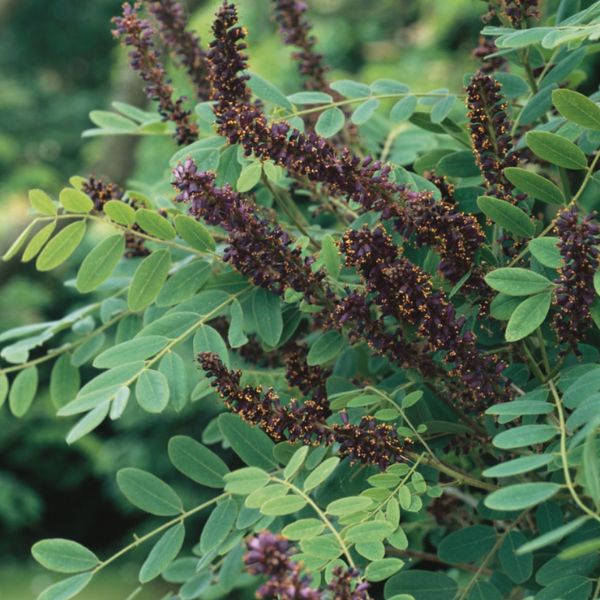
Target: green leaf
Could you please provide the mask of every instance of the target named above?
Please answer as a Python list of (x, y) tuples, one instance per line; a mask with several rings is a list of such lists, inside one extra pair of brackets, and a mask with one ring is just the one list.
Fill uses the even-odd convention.
[(236, 502), (231, 497), (219, 502), (211, 513), (205, 524), (200, 537), (200, 551), (205, 554), (213, 550), (218, 550), (227, 537), (234, 525), (237, 517), (238, 511)]
[(253, 296), (252, 307), (253, 312), (258, 334), (265, 343), (272, 347), (276, 346), (280, 338), (283, 331), (283, 322), (281, 302), (278, 296), (263, 288), (257, 288)]
[(362, 125), (371, 119), (380, 104), (379, 99), (371, 98), (356, 107), (351, 116), (351, 121), (356, 125)]
[(19, 251), (24, 244), (29, 235), (35, 226), (37, 221), (31, 221), (27, 226), (20, 234), (17, 238), (3, 255), (2, 260), (6, 262), (12, 259)]
[(367, 84), (345, 79), (347, 80), (339, 80), (331, 83), (330, 88), (342, 95), (348, 98), (358, 98), (370, 96), (371, 90)]
[(269, 470), (277, 467), (277, 463), (274, 461), (272, 451), (274, 444), (264, 432), (256, 427), (252, 427), (244, 422), (238, 415), (230, 414), (221, 414), (218, 419), (218, 424), (221, 431), (230, 444), (233, 450), (246, 464)]
[(330, 234), (326, 234), (321, 241), (321, 256), (325, 265), (325, 267), (329, 275), (335, 279), (339, 277), (341, 266), (341, 257), (335, 242)]
[(169, 350), (163, 357), (160, 362), (158, 371), (166, 377), (168, 383), (170, 399), (171, 404), (176, 411), (181, 411), (188, 401), (190, 394), (190, 385), (186, 366), (183, 360), (179, 354)]
[[(168, 404), (170, 394), (168, 382), (165, 375), (155, 370), (148, 369), (143, 371), (137, 381), (135, 391), (138, 404), (147, 412), (156, 414), (162, 412)], [(141, 338), (145, 340), (149, 338)]]
[(56, 227), (56, 221), (48, 224), (38, 231), (31, 239), (24, 250), (21, 261), (25, 263), (33, 259), (38, 253), (51, 236)]
[(495, 545), (497, 538), (496, 530), (492, 527), (483, 525), (474, 525), (472, 526), (463, 528), (451, 533), (442, 540), (438, 545), (437, 554), (440, 559), (445, 562), (450, 564), (459, 563), (469, 563), (477, 561), (480, 557), (486, 555)]
[(390, 600), (396, 594), (411, 594), (415, 600), (453, 600), (457, 594), (458, 588), (457, 583), (445, 574), (439, 572), (414, 569), (410, 569), (399, 573), (395, 575), (386, 582), (384, 589), (384, 597)]
[(94, 207), (94, 203), (92, 199), (82, 191), (71, 188), (65, 188), (60, 193), (59, 198), (60, 204), (64, 207), (66, 211), (74, 213), (89, 213)]
[(500, 292), (492, 301), (490, 308), (490, 313), (492, 317), (498, 320), (508, 320), (516, 308), (521, 302), (521, 297), (509, 296)]
[(313, 104), (323, 104), (330, 103), (334, 100), (329, 94), (317, 91), (306, 91), (302, 92), (298, 92), (288, 96), (287, 99), (294, 104), (298, 105)]
[(593, 583), (591, 579), (582, 575), (570, 575), (555, 580), (536, 594), (535, 600), (588, 600), (591, 596), (593, 588)]
[(8, 395), (9, 389), (9, 383), (8, 378), (5, 373), (0, 373), (0, 408), (2, 407)]
[(229, 355), (227, 347), (219, 332), (209, 325), (204, 325), (196, 331), (193, 340), (194, 355), (203, 352), (213, 352), (217, 354), (226, 366), (229, 366)]
[(339, 132), (344, 126), (345, 120), (345, 116), (341, 109), (333, 107), (324, 111), (319, 117), (315, 126), (315, 132), (319, 135), (325, 138), (330, 138)]
[(574, 143), (559, 135), (547, 132), (539, 131), (534, 131), (526, 133), (526, 142), (528, 146), (536, 155), (552, 164), (569, 169), (581, 170), (587, 168), (587, 160), (585, 154)]
[(537, 424), (532, 425), (524, 425), (506, 430), (496, 435), (493, 439), (493, 445), (498, 448), (505, 449), (511, 449), (529, 446), (549, 441), (559, 433), (557, 429), (554, 425)]
[(171, 262), (171, 257), (168, 250), (159, 250), (154, 252), (147, 257), (140, 263), (135, 272), (129, 288), (127, 300), (128, 306), (132, 311), (138, 311), (142, 310), (151, 304), (158, 294), (167, 278)]
[(513, 342), (523, 339), (536, 330), (544, 321), (549, 311), (552, 298), (552, 292), (545, 292), (529, 297), (519, 304), (510, 317), (505, 334), (506, 341)]
[(369, 564), (366, 569), (365, 574), (366, 580), (375, 582), (382, 581), (387, 579), (402, 568), (405, 564), (403, 560), (396, 558), (382, 558), (384, 559), (377, 560)]
[(144, 208), (141, 208), (136, 212), (135, 217), (136, 223), (147, 233), (162, 240), (171, 240), (175, 238), (176, 233), (175, 229), (167, 219), (157, 213), (156, 211)]
[(236, 184), (236, 190), (241, 193), (250, 191), (253, 188), (259, 183), (262, 172), (262, 164), (258, 160), (243, 167)]
[(327, 505), (326, 512), (335, 516), (342, 516), (344, 515), (362, 511), (368, 508), (373, 504), (373, 500), (365, 496), (352, 496), (338, 499), (331, 502)]
[(287, 495), (289, 496), (276, 497), (266, 501), (260, 508), (260, 512), (265, 515), (272, 516), (282, 516), (294, 513), (299, 511), (306, 506), (307, 502), (302, 497), (294, 495)]
[(82, 293), (88, 293), (95, 289), (110, 276), (121, 258), (125, 250), (125, 242), (124, 237), (120, 234), (115, 234), (101, 241), (84, 259), (77, 273), (76, 284), (77, 289)]
[(566, 524), (547, 532), (542, 535), (537, 537), (522, 545), (517, 550), (515, 554), (522, 555), (536, 551), (546, 546), (557, 543), (566, 536), (580, 528), (585, 523), (590, 519), (586, 516), (582, 516)]
[(587, 492), (597, 506), (600, 504), (600, 466), (598, 462), (598, 456), (596, 440), (596, 432), (592, 431), (587, 437), (584, 445), (583, 454), (583, 470), (585, 478), (585, 487)]
[(506, 511), (516, 511), (531, 507), (547, 500), (556, 494), (562, 488), (559, 484), (548, 482), (536, 482), (532, 483), (522, 483), (508, 486), (493, 492), (484, 499), (484, 505), (493, 510)]
[(81, 591), (89, 584), (93, 577), (93, 573), (88, 572), (75, 575), (52, 585), (44, 590), (37, 598), (37, 600), (68, 600), (76, 595)]
[(48, 243), (43, 249), (36, 260), (36, 268), (40, 271), (48, 271), (57, 267), (69, 258), (79, 245), (85, 235), (86, 229), (86, 225), (85, 221), (78, 221), (68, 225), (63, 229), (52, 239)]
[(476, 176), (480, 174), (479, 168), (476, 164), (471, 151), (466, 150), (451, 153), (443, 157), (439, 162), (436, 169), (442, 175), (454, 177), (467, 177)]
[(111, 347), (99, 354), (93, 361), (93, 366), (97, 368), (111, 368), (132, 362), (146, 359), (154, 355), (165, 348), (170, 341), (167, 337), (152, 335), (141, 337), (137, 337), (131, 340), (126, 341)]
[(302, 446), (295, 451), (288, 462), (284, 470), (284, 478), (288, 480), (294, 477), (296, 473), (300, 470), (305, 460), (309, 450), (309, 446)]
[(306, 518), (297, 520), (284, 527), (282, 531), (282, 535), (291, 540), (300, 540), (312, 538), (317, 536), (324, 530), (325, 526), (319, 519), (311, 518)]
[(519, 208), (504, 200), (492, 197), (482, 196), (477, 199), (477, 204), (484, 214), (494, 222), (516, 235), (522, 237), (529, 237), (534, 234), (535, 228), (531, 220), (527, 214)]
[(206, 282), (211, 274), (211, 265), (203, 260), (196, 260), (180, 269), (175, 272), (165, 283), (156, 299), (156, 306), (170, 306), (178, 304), (194, 295)]
[(558, 245), (559, 239), (554, 237), (542, 237), (530, 240), (528, 245), (531, 253), (542, 265), (556, 270), (562, 264), (562, 257)]
[(229, 473), (229, 469), (220, 457), (205, 446), (188, 436), (175, 436), (168, 441), (168, 457), (176, 469), (190, 479), (202, 485), (213, 488), (224, 488), (224, 477)]
[(177, 234), (193, 248), (202, 251), (214, 251), (215, 247), (215, 243), (207, 228), (203, 224), (189, 216), (183, 215), (178, 215), (174, 221), (175, 227)]
[(103, 205), (103, 211), (110, 219), (119, 224), (130, 228), (135, 222), (136, 213), (134, 209), (123, 201), (114, 199), (107, 202)]
[(244, 331), (244, 315), (242, 307), (238, 300), (234, 299), (230, 306), (230, 323), (228, 331), (228, 341), (231, 348), (237, 348), (244, 345), (249, 341)]
[(293, 110), (293, 106), (281, 91), (274, 85), (258, 75), (254, 73), (248, 73), (249, 75), (248, 85), (254, 94), (259, 98), (265, 101), (270, 102), (276, 105), (291, 111)]
[(133, 122), (128, 118), (110, 111), (94, 110), (89, 113), (90, 120), (96, 125), (102, 129), (107, 129), (113, 132), (128, 133), (136, 131), (136, 123)]
[(559, 187), (544, 177), (538, 174), (528, 170), (516, 167), (509, 167), (504, 169), (504, 173), (508, 180), (519, 189), (533, 198), (543, 201), (550, 204), (561, 206), (565, 204), (565, 198)]
[(50, 198), (43, 190), (37, 189), (31, 189), (29, 192), (29, 200), (33, 208), (38, 212), (49, 216), (53, 216), (57, 214), (57, 208)]
[(139, 581), (143, 584), (147, 583), (161, 574), (177, 557), (183, 545), (185, 537), (185, 528), (183, 523), (178, 523), (169, 529), (164, 533), (153, 547), (141, 568), (139, 574)]
[(38, 372), (36, 366), (30, 366), (19, 372), (13, 381), (8, 398), (9, 406), (10, 410), (15, 417), (22, 417), (29, 409), (37, 391), (38, 385)]
[(135, 468), (125, 468), (118, 471), (116, 478), (118, 487), (131, 504), (148, 513), (158, 516), (174, 516), (183, 512), (183, 507), (180, 498), (170, 486), (151, 473)]
[(311, 346), (307, 356), (307, 363), (311, 366), (327, 363), (332, 360), (337, 356), (344, 346), (344, 340), (340, 333), (336, 331), (329, 331), (324, 334), (319, 336)]
[(34, 544), (31, 550), (33, 558), (45, 568), (49, 570), (64, 573), (77, 573), (92, 569), (97, 566), (100, 561), (94, 553), (79, 543), (70, 540), (58, 538), (41, 540)]
[(102, 402), (78, 421), (70, 430), (66, 437), (67, 444), (71, 445), (99, 426), (109, 413), (110, 407), (110, 402), (106, 400)]
[(510, 531), (505, 538), (498, 552), (498, 557), (501, 565), (506, 575), (516, 584), (522, 584), (530, 578), (533, 570), (533, 555), (529, 553), (521, 555), (517, 555), (517, 549), (522, 546), (527, 542), (527, 538), (519, 531)]
[(269, 481), (269, 476), (267, 472), (257, 467), (246, 467), (224, 475), (225, 485), (225, 491), (239, 495), (248, 495), (257, 490), (267, 485)]
[(387, 521), (383, 520), (371, 520), (371, 521), (351, 526), (346, 532), (345, 537), (348, 542), (358, 543), (378, 541), (382, 540), (392, 533), (396, 529), (393, 525)]
[(509, 416), (520, 417), (526, 415), (548, 414), (553, 411), (554, 405), (544, 401), (532, 400), (517, 400), (493, 405), (486, 410), (486, 414), (502, 416)]
[(50, 396), (53, 403), (57, 410), (64, 406), (75, 398), (79, 389), (80, 383), (80, 376), (79, 369), (71, 363), (71, 357), (67, 354), (62, 354), (56, 361), (53, 366), (50, 379)]
[(337, 457), (330, 457), (323, 462), (309, 474), (304, 482), (303, 487), (304, 491), (308, 492), (316, 487), (326, 480), (331, 475), (338, 465), (341, 460)]
[(156, 335), (166, 337), (173, 340), (182, 335), (194, 327), (200, 320), (200, 315), (196, 312), (180, 311), (182, 312), (171, 312), (151, 322), (136, 333), (136, 338)]
[(593, 130), (600, 131), (600, 107), (593, 101), (581, 93), (572, 90), (564, 89), (558, 89), (553, 92), (552, 97), (552, 102), (560, 114), (568, 120), (581, 126)]
[(495, 290), (510, 296), (527, 296), (537, 294), (546, 291), (553, 286), (552, 282), (544, 276), (529, 270), (521, 268), (511, 267), (513, 268), (502, 268), (492, 271), (485, 276), (486, 283)]
[(436, 102), (433, 106), (431, 110), (431, 122), (435, 124), (440, 124), (448, 116), (452, 109), (456, 100), (456, 95), (451, 94)]
[(483, 476), (493, 478), (509, 477), (531, 471), (547, 465), (554, 460), (554, 456), (550, 454), (541, 454), (521, 457), (500, 463), (483, 471)]
[(570, 546), (564, 550), (560, 552), (557, 558), (560, 560), (572, 560), (591, 554), (596, 554), (600, 548), (600, 538), (596, 538), (587, 540)]
[(418, 102), (416, 97), (413, 95), (408, 95), (395, 103), (390, 112), (389, 118), (393, 122), (400, 122), (406, 120), (411, 117), (415, 110)]
[(302, 540), (300, 544), (302, 550), (310, 557), (318, 558), (320, 563), (324, 560), (329, 561), (333, 560), (339, 557), (342, 552), (342, 549), (333, 535), (328, 534), (317, 537), (306, 538)]

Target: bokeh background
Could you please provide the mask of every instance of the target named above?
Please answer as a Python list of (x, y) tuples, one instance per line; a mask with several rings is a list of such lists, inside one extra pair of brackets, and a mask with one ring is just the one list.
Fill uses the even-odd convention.
[[(110, 33), (110, 18), (120, 10), (120, 0), (0, 0), (0, 255), (28, 221), (26, 191), (37, 186), (55, 195), (71, 175), (103, 174), (122, 184), (133, 179), (148, 177), (167, 166), (163, 159), (174, 151), (173, 141), (128, 137), (82, 139), (81, 132), (92, 125), (87, 116), (92, 109), (109, 109), (112, 100), (122, 100), (141, 107), (147, 106), (138, 77), (129, 70), (125, 51), (117, 46)], [(0, 409), (0, 597), (4, 600), (30, 600), (52, 581), (52, 577), (34, 566), (28, 550), (33, 542), (42, 537), (73, 537), (105, 556), (130, 539), (133, 531), (147, 524), (121, 499), (113, 483), (115, 471), (124, 466), (147, 468), (168, 479), (173, 477), (164, 452), (168, 438), (177, 433), (199, 434), (209, 409), (193, 407), (193, 418), (187, 413), (140, 417), (108, 424), (69, 448), (63, 440), (70, 424), (56, 419), (43, 380), (33, 409), (21, 421), (11, 417), (6, 406)], [(368, 82), (383, 76), (401, 80), (420, 92), (442, 87), (461, 92), (462, 74), (476, 69), (471, 52), (476, 45), (485, 3), (477, 0), (311, 0), (309, 14), (334, 79), (347, 77)], [(41, 274), (17, 261), (0, 264), (0, 329), (61, 316), (81, 300), (61, 283), (76, 265), (66, 263), (57, 271)], [(270, 0), (239, 0), (242, 19), (250, 31), (251, 68), (291, 93), (299, 89), (297, 74), (289, 58), (289, 50), (281, 45), (270, 17)], [(136, 585), (135, 553), (94, 582), (80, 597), (85, 600), (126, 598)], [(184, 0), (204, 44), (210, 39), (210, 24), (217, 0)], [(161, 598), (166, 590), (158, 584), (144, 589), (138, 600)], [(173, 482), (181, 491), (183, 482)]]

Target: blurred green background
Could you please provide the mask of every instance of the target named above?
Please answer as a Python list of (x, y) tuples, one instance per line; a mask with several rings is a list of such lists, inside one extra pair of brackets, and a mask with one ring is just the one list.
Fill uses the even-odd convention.
[[(163, 159), (174, 151), (173, 141), (125, 137), (81, 139), (81, 131), (91, 126), (87, 115), (91, 109), (109, 109), (112, 100), (122, 100), (145, 108), (146, 102), (137, 76), (129, 71), (126, 54), (110, 36), (110, 17), (119, 12), (120, 0), (0, 0), (0, 251), (4, 250), (28, 221), (26, 191), (38, 186), (55, 195), (71, 175), (103, 174), (120, 183), (152, 176), (167, 166)], [(124, 465), (148, 468), (169, 480), (185, 495), (199, 502), (197, 489), (185, 489), (185, 481), (174, 479), (165, 454), (167, 439), (178, 432), (198, 435), (207, 419), (206, 409), (195, 406), (191, 413), (141, 417), (106, 426), (69, 448), (63, 440), (70, 424), (54, 418), (43, 380), (34, 407), (22, 421), (11, 417), (6, 406), (0, 410), (0, 599), (27, 600), (36, 596), (53, 578), (33, 565), (28, 551), (32, 543), (41, 537), (72, 537), (94, 549), (102, 558), (132, 539), (131, 534), (150, 525), (122, 501), (114, 485), (114, 473)], [(470, 53), (477, 42), (484, 5), (480, 0), (374, 0), (313, 0), (308, 12), (331, 70), (330, 79), (347, 77), (367, 81), (389, 76), (422, 91), (445, 87), (460, 92), (463, 73), (476, 69)], [(0, 329), (59, 317), (81, 300), (61, 283), (74, 268), (74, 261), (51, 273), (38, 274), (32, 266), (14, 261), (0, 264)], [(291, 93), (300, 89), (295, 67), (289, 60), (290, 49), (282, 46), (270, 16), (270, 0), (241, 0), (240, 13), (250, 32), (251, 68)], [(136, 557), (134, 553), (105, 574), (79, 597), (85, 600), (124, 598), (136, 587)], [(205, 44), (210, 38), (210, 22), (218, 1), (184, 1)], [(160, 599), (168, 588), (149, 585), (137, 598)], [(47, 381), (49, 367), (41, 373)]]

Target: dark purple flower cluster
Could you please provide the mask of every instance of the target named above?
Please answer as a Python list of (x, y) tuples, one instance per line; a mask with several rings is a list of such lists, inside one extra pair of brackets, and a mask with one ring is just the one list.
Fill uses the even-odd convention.
[(496, 53), (498, 49), (493, 39), (484, 36), (480, 36), (479, 41), (479, 45), (473, 50), (473, 56), (481, 61), (480, 72), (488, 74), (501, 70), (506, 66), (506, 59), (502, 56), (496, 56), (489, 58), (485, 58), (490, 55)]
[(350, 230), (342, 237), (341, 248), (346, 256), (346, 264), (357, 268), (364, 280), (368, 291), (372, 293), (383, 314), (395, 317), (400, 323), (404, 322), (416, 326), (418, 333), (427, 341), (430, 352), (444, 351), (444, 361), (451, 367), (450, 375), (460, 379), (464, 389), (462, 400), (467, 408), (478, 411), (506, 394), (504, 378), (500, 375), (505, 365), (494, 355), (483, 355), (477, 348), (475, 335), (470, 331), (463, 332), (465, 319), (456, 315), (455, 309), (442, 291), (434, 289), (427, 274), (418, 267), (400, 255), (390, 236), (380, 226), (372, 231), (365, 227), (359, 231)]
[(249, 573), (253, 575), (264, 575), (269, 579), (259, 587), (256, 593), (256, 597), (261, 599), (274, 598), (285, 600), (321, 600), (321, 593), (310, 586), (310, 577), (301, 571), (302, 567), (300, 563), (293, 561), (291, 557), (293, 548), (286, 538), (268, 531), (264, 531), (247, 540), (247, 552), (244, 557), (244, 563)]
[(556, 303), (559, 309), (554, 318), (553, 325), (560, 342), (567, 342), (575, 353), (580, 354), (576, 344), (583, 339), (591, 320), (590, 309), (595, 297), (594, 276), (600, 265), (598, 245), (600, 245), (600, 227), (593, 220), (593, 215), (588, 215), (580, 219), (578, 207), (572, 203), (558, 214), (555, 224), (557, 234), (560, 239), (558, 244), (563, 261), (556, 284)]
[(209, 377), (214, 377), (212, 384), (223, 399), (228, 409), (238, 414), (246, 421), (259, 427), (277, 442), (286, 440), (308, 444), (317, 444), (322, 443), (329, 445), (336, 443), (340, 444), (339, 455), (348, 456), (354, 461), (377, 465), (383, 470), (390, 464), (404, 460), (404, 448), (410, 441), (400, 439), (392, 425), (376, 423), (371, 417), (364, 417), (359, 424), (343, 423), (330, 426), (325, 421), (331, 413), (327, 398), (306, 400), (301, 406), (295, 399), (284, 406), (276, 392), (270, 387), (264, 394), (262, 387), (241, 386), (241, 372), (227, 369), (218, 356), (213, 353), (205, 352), (198, 355), (199, 364)]
[(525, 27), (527, 23), (528, 18), (539, 18), (539, 0), (503, 0), (504, 12), (509, 19), (513, 27), (518, 28)]
[[(286, 368), (286, 378), (290, 386), (296, 387), (302, 392), (304, 396), (311, 396), (314, 401), (320, 404), (327, 403), (326, 379), (331, 375), (331, 371), (318, 365), (308, 365), (307, 360), (307, 351), (305, 346), (293, 343), (286, 350), (284, 356), (284, 360)], [(330, 414), (328, 404), (325, 412)]]
[(159, 31), (163, 41), (168, 49), (174, 52), (187, 71), (190, 78), (193, 82), (198, 99), (203, 100), (209, 100), (210, 88), (207, 77), (208, 73), (205, 53), (201, 46), (199, 37), (192, 32), (188, 30), (188, 19), (182, 5), (174, 0), (156, 0), (148, 3), (148, 9), (155, 17), (159, 25)]
[(512, 196), (513, 187), (504, 175), (504, 169), (518, 165), (518, 155), (513, 149), (513, 143), (510, 133), (510, 123), (506, 112), (507, 105), (501, 93), (501, 86), (494, 78), (479, 71), (472, 78), (467, 88), (467, 102), (470, 132), (472, 144), (477, 163), (490, 194), (514, 203), (518, 200)]
[(304, 293), (307, 300), (317, 300), (323, 289), (322, 281), (324, 276), (323, 272), (312, 272), (312, 257), (302, 258), (300, 249), (291, 247), (291, 238), (279, 225), (260, 216), (256, 205), (245, 199), (228, 185), (216, 187), (214, 173), (199, 172), (194, 162), (190, 159), (174, 168), (174, 184), (179, 192), (177, 200), (191, 204), (190, 213), (212, 225), (217, 225), (228, 231), (228, 245), (223, 258), (254, 283), (281, 295), (287, 287)]
[[(130, 199), (125, 197), (124, 191), (115, 183), (91, 176), (89, 176), (82, 184), (82, 191), (88, 195), (94, 203), (94, 211), (102, 212), (105, 204), (110, 200), (121, 200), (136, 209), (135, 203)], [(125, 236), (126, 252), (125, 256), (128, 258), (146, 256), (151, 253), (145, 246), (144, 239), (134, 233), (142, 230), (135, 222), (130, 228), (132, 232), (127, 232)]]
[(148, 97), (158, 102), (159, 111), (164, 121), (174, 122), (176, 130), (175, 137), (179, 145), (189, 144), (198, 138), (198, 130), (196, 124), (191, 121), (190, 112), (184, 109), (184, 98), (173, 99), (173, 89), (153, 42), (155, 31), (150, 22), (140, 17), (141, 4), (139, 1), (132, 5), (126, 2), (122, 6), (123, 16), (113, 18), (114, 29), (113, 35), (122, 40), (125, 45), (133, 49), (129, 54), (131, 67), (138, 72), (146, 84), (145, 90)]
[(435, 248), (440, 255), (439, 271), (452, 283), (456, 283), (473, 265), (475, 254), (485, 241), (485, 236), (475, 216), (463, 213), (451, 202), (445, 200), (437, 201), (431, 195), (415, 194), (406, 198), (405, 208), (393, 222), (395, 229), (405, 237), (413, 236), (417, 247), (428, 246)]
[(326, 185), (329, 194), (344, 196), (357, 202), (366, 210), (381, 211), (384, 219), (390, 218), (399, 219), (399, 230), (421, 231), (421, 240), (424, 235), (423, 215), (430, 209), (434, 212), (424, 219), (429, 222), (427, 239), (431, 239), (431, 232), (443, 259), (443, 267), (447, 273), (458, 273), (456, 280), (468, 270), (467, 262), (472, 261), (475, 248), (483, 239), (475, 219), (444, 203), (435, 203), (429, 194), (413, 192), (389, 180), (390, 167), (368, 157), (360, 159), (345, 148), (340, 156), (332, 144), (312, 132), (304, 134), (282, 122), (269, 125), (259, 105), (251, 102), (249, 91), (245, 83), (247, 77), (239, 72), (246, 68), (246, 56), (240, 51), (244, 49), (244, 30), (237, 26), (237, 16), (234, 5), (226, 4), (221, 7), (213, 27), (215, 39), (211, 44), (209, 57), (216, 102), (215, 112), (220, 131), (232, 143), (240, 143), (248, 154), (254, 154), (261, 158), (272, 160), (297, 176), (307, 176), (311, 181)]
[(280, 600), (367, 600), (369, 584), (361, 580), (359, 571), (353, 568), (345, 569), (341, 566), (335, 567), (332, 572), (333, 578), (323, 591), (318, 590), (310, 587), (310, 578), (302, 573), (302, 564), (292, 559), (294, 548), (284, 536), (274, 534), (268, 531), (264, 531), (248, 539), (246, 543), (248, 550), (244, 557), (244, 563), (250, 574), (257, 575), (264, 575), (269, 579), (257, 591), (257, 598), (276, 598)]
[(323, 56), (315, 50), (317, 40), (311, 33), (311, 26), (304, 16), (308, 6), (303, 0), (274, 0), (274, 17), (278, 25), (281, 36), (285, 44), (297, 47), (299, 50), (294, 52), (292, 56), (298, 61), (299, 71), (305, 78), (304, 87), (309, 90), (328, 91), (328, 85), (325, 75), (326, 69), (323, 63)]

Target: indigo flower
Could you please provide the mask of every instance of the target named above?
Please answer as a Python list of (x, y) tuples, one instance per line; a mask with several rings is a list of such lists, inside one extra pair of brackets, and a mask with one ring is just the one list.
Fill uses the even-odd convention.
[[(246, 84), (247, 76), (239, 73), (246, 68), (246, 56), (240, 51), (245, 49), (243, 29), (237, 26), (237, 15), (234, 4), (223, 4), (212, 27), (215, 35), (208, 57), (211, 65), (211, 79), (214, 89), (215, 113), (220, 133), (228, 138), (230, 142), (241, 144), (249, 155), (253, 153), (260, 158), (272, 160), (296, 176), (326, 185), (330, 194), (349, 198), (360, 204), (364, 210), (381, 211), (383, 219), (398, 219), (400, 230), (420, 231), (423, 242), (424, 220), (429, 221), (428, 234), (437, 242), (436, 248), (443, 256), (442, 266), (455, 282), (467, 271), (474, 252), (483, 239), (475, 218), (461, 213), (455, 208), (443, 203), (435, 203), (429, 194), (414, 192), (390, 180), (390, 167), (368, 157), (361, 159), (353, 155), (346, 147), (339, 156), (333, 144), (312, 132), (302, 133), (283, 122), (268, 124), (259, 104), (251, 101), (251, 96)], [(424, 218), (423, 213), (431, 210), (435, 213)]]
[(505, 392), (505, 382), (501, 374), (505, 365), (494, 355), (483, 355), (477, 348), (475, 335), (470, 331), (463, 332), (465, 319), (456, 315), (455, 308), (442, 291), (434, 289), (428, 275), (401, 255), (390, 237), (380, 226), (370, 231), (366, 226), (359, 231), (351, 230), (344, 234), (340, 246), (346, 257), (346, 264), (357, 268), (364, 280), (368, 291), (374, 294), (375, 300), (384, 314), (416, 327), (418, 333), (427, 341), (430, 352), (444, 351), (444, 360), (450, 367), (449, 375), (460, 379), (464, 388), (463, 401), (468, 409), (481, 410), (484, 404), (500, 399)]
[(245, 199), (228, 185), (216, 187), (214, 173), (199, 172), (194, 162), (190, 158), (174, 169), (174, 184), (179, 192), (176, 200), (191, 204), (190, 213), (212, 225), (218, 225), (228, 232), (228, 245), (223, 258), (256, 285), (264, 287), (277, 294), (282, 294), (288, 288), (303, 292), (307, 301), (316, 301), (326, 287), (321, 284), (325, 273), (311, 271), (312, 257), (302, 258), (300, 249), (291, 247), (292, 239), (279, 225), (260, 216), (256, 205)]
[(360, 581), (360, 572), (354, 568), (345, 569), (340, 566), (336, 566), (332, 571), (333, 578), (326, 588), (329, 593), (326, 597), (331, 600), (365, 600), (369, 598), (368, 592), (369, 584), (364, 581)]
[(198, 361), (208, 376), (214, 378), (212, 385), (223, 399), (227, 408), (236, 413), (246, 421), (262, 429), (276, 442), (287, 440), (307, 444), (340, 444), (338, 454), (350, 457), (351, 461), (377, 465), (383, 470), (390, 464), (404, 460), (404, 448), (411, 440), (400, 440), (395, 429), (388, 424), (380, 424), (370, 417), (365, 417), (357, 424), (348, 423), (345, 418), (343, 423), (330, 426), (325, 421), (331, 412), (327, 398), (307, 400), (301, 405), (295, 400), (284, 406), (276, 392), (271, 387), (263, 393), (262, 387), (241, 386), (241, 372), (227, 369), (215, 353), (205, 352), (199, 354)]
[(483, 36), (479, 36), (479, 45), (474, 49), (473, 56), (481, 61), (480, 73), (489, 74), (504, 69), (507, 60), (502, 56), (498, 56), (487, 58), (490, 54), (495, 54), (498, 50), (493, 39)]
[(182, 5), (174, 0), (158, 0), (148, 2), (148, 8), (158, 22), (160, 35), (167, 48), (175, 53), (187, 71), (190, 78), (194, 84), (198, 100), (209, 100), (210, 86), (207, 79), (208, 69), (206, 63), (206, 56), (204, 51), (201, 47), (199, 37), (188, 30), (188, 20)]
[(163, 65), (160, 61), (158, 53), (154, 46), (153, 38), (155, 31), (148, 19), (143, 19), (138, 15), (141, 5), (139, 1), (132, 5), (126, 2), (122, 5), (123, 16), (113, 18), (114, 29), (112, 34), (122, 40), (125, 45), (133, 49), (129, 54), (131, 67), (139, 73), (141, 77), (146, 83), (145, 91), (148, 98), (158, 102), (159, 112), (163, 120), (174, 122), (176, 130), (175, 137), (179, 145), (186, 145), (197, 139), (198, 131), (196, 124), (190, 120), (190, 112), (183, 108), (184, 97), (173, 100), (173, 89)]
[(298, 61), (300, 74), (305, 77), (304, 86), (307, 90), (328, 91), (329, 86), (325, 77), (326, 69), (323, 63), (323, 56), (315, 50), (317, 40), (311, 33), (311, 26), (304, 16), (308, 6), (303, 0), (274, 0), (274, 17), (278, 25), (281, 36), (286, 45), (295, 46), (300, 49), (292, 54), (293, 58)]
[[(307, 360), (307, 348), (293, 342), (286, 350), (284, 357), (284, 361), (286, 368), (286, 378), (290, 386), (296, 387), (302, 392), (304, 396), (311, 396), (314, 401), (318, 403), (327, 403), (326, 379), (331, 375), (331, 370), (325, 369), (319, 365), (308, 365)], [(328, 404), (325, 411), (327, 416), (331, 415)]]
[(503, 0), (504, 12), (509, 19), (513, 27), (517, 28), (521, 28), (526, 26), (528, 18), (539, 18), (539, 0)]
[(318, 590), (310, 587), (310, 577), (301, 573), (301, 564), (291, 559), (293, 548), (287, 539), (281, 535), (275, 534), (268, 531), (264, 531), (246, 540), (247, 551), (244, 557), (244, 563), (249, 573), (253, 575), (264, 575), (269, 579), (259, 587), (256, 594), (256, 598), (277, 598), (283, 600), (321, 600), (322, 596)]
[(563, 261), (556, 284), (555, 300), (559, 310), (554, 317), (553, 325), (560, 343), (567, 342), (576, 354), (580, 354), (576, 344), (582, 340), (591, 321), (591, 306), (595, 298), (594, 275), (600, 265), (598, 246), (600, 242), (600, 228), (597, 223), (592, 222), (593, 215), (587, 215), (580, 220), (578, 207), (573, 203), (558, 213), (555, 224), (556, 232), (560, 239), (558, 245)]
[(510, 132), (510, 123), (506, 112), (507, 105), (501, 94), (501, 86), (494, 78), (481, 72), (473, 76), (467, 88), (467, 102), (470, 134), (476, 161), (490, 194), (514, 203), (519, 199), (512, 196), (513, 187), (504, 175), (504, 169), (518, 165), (518, 155), (513, 149), (513, 144)]

